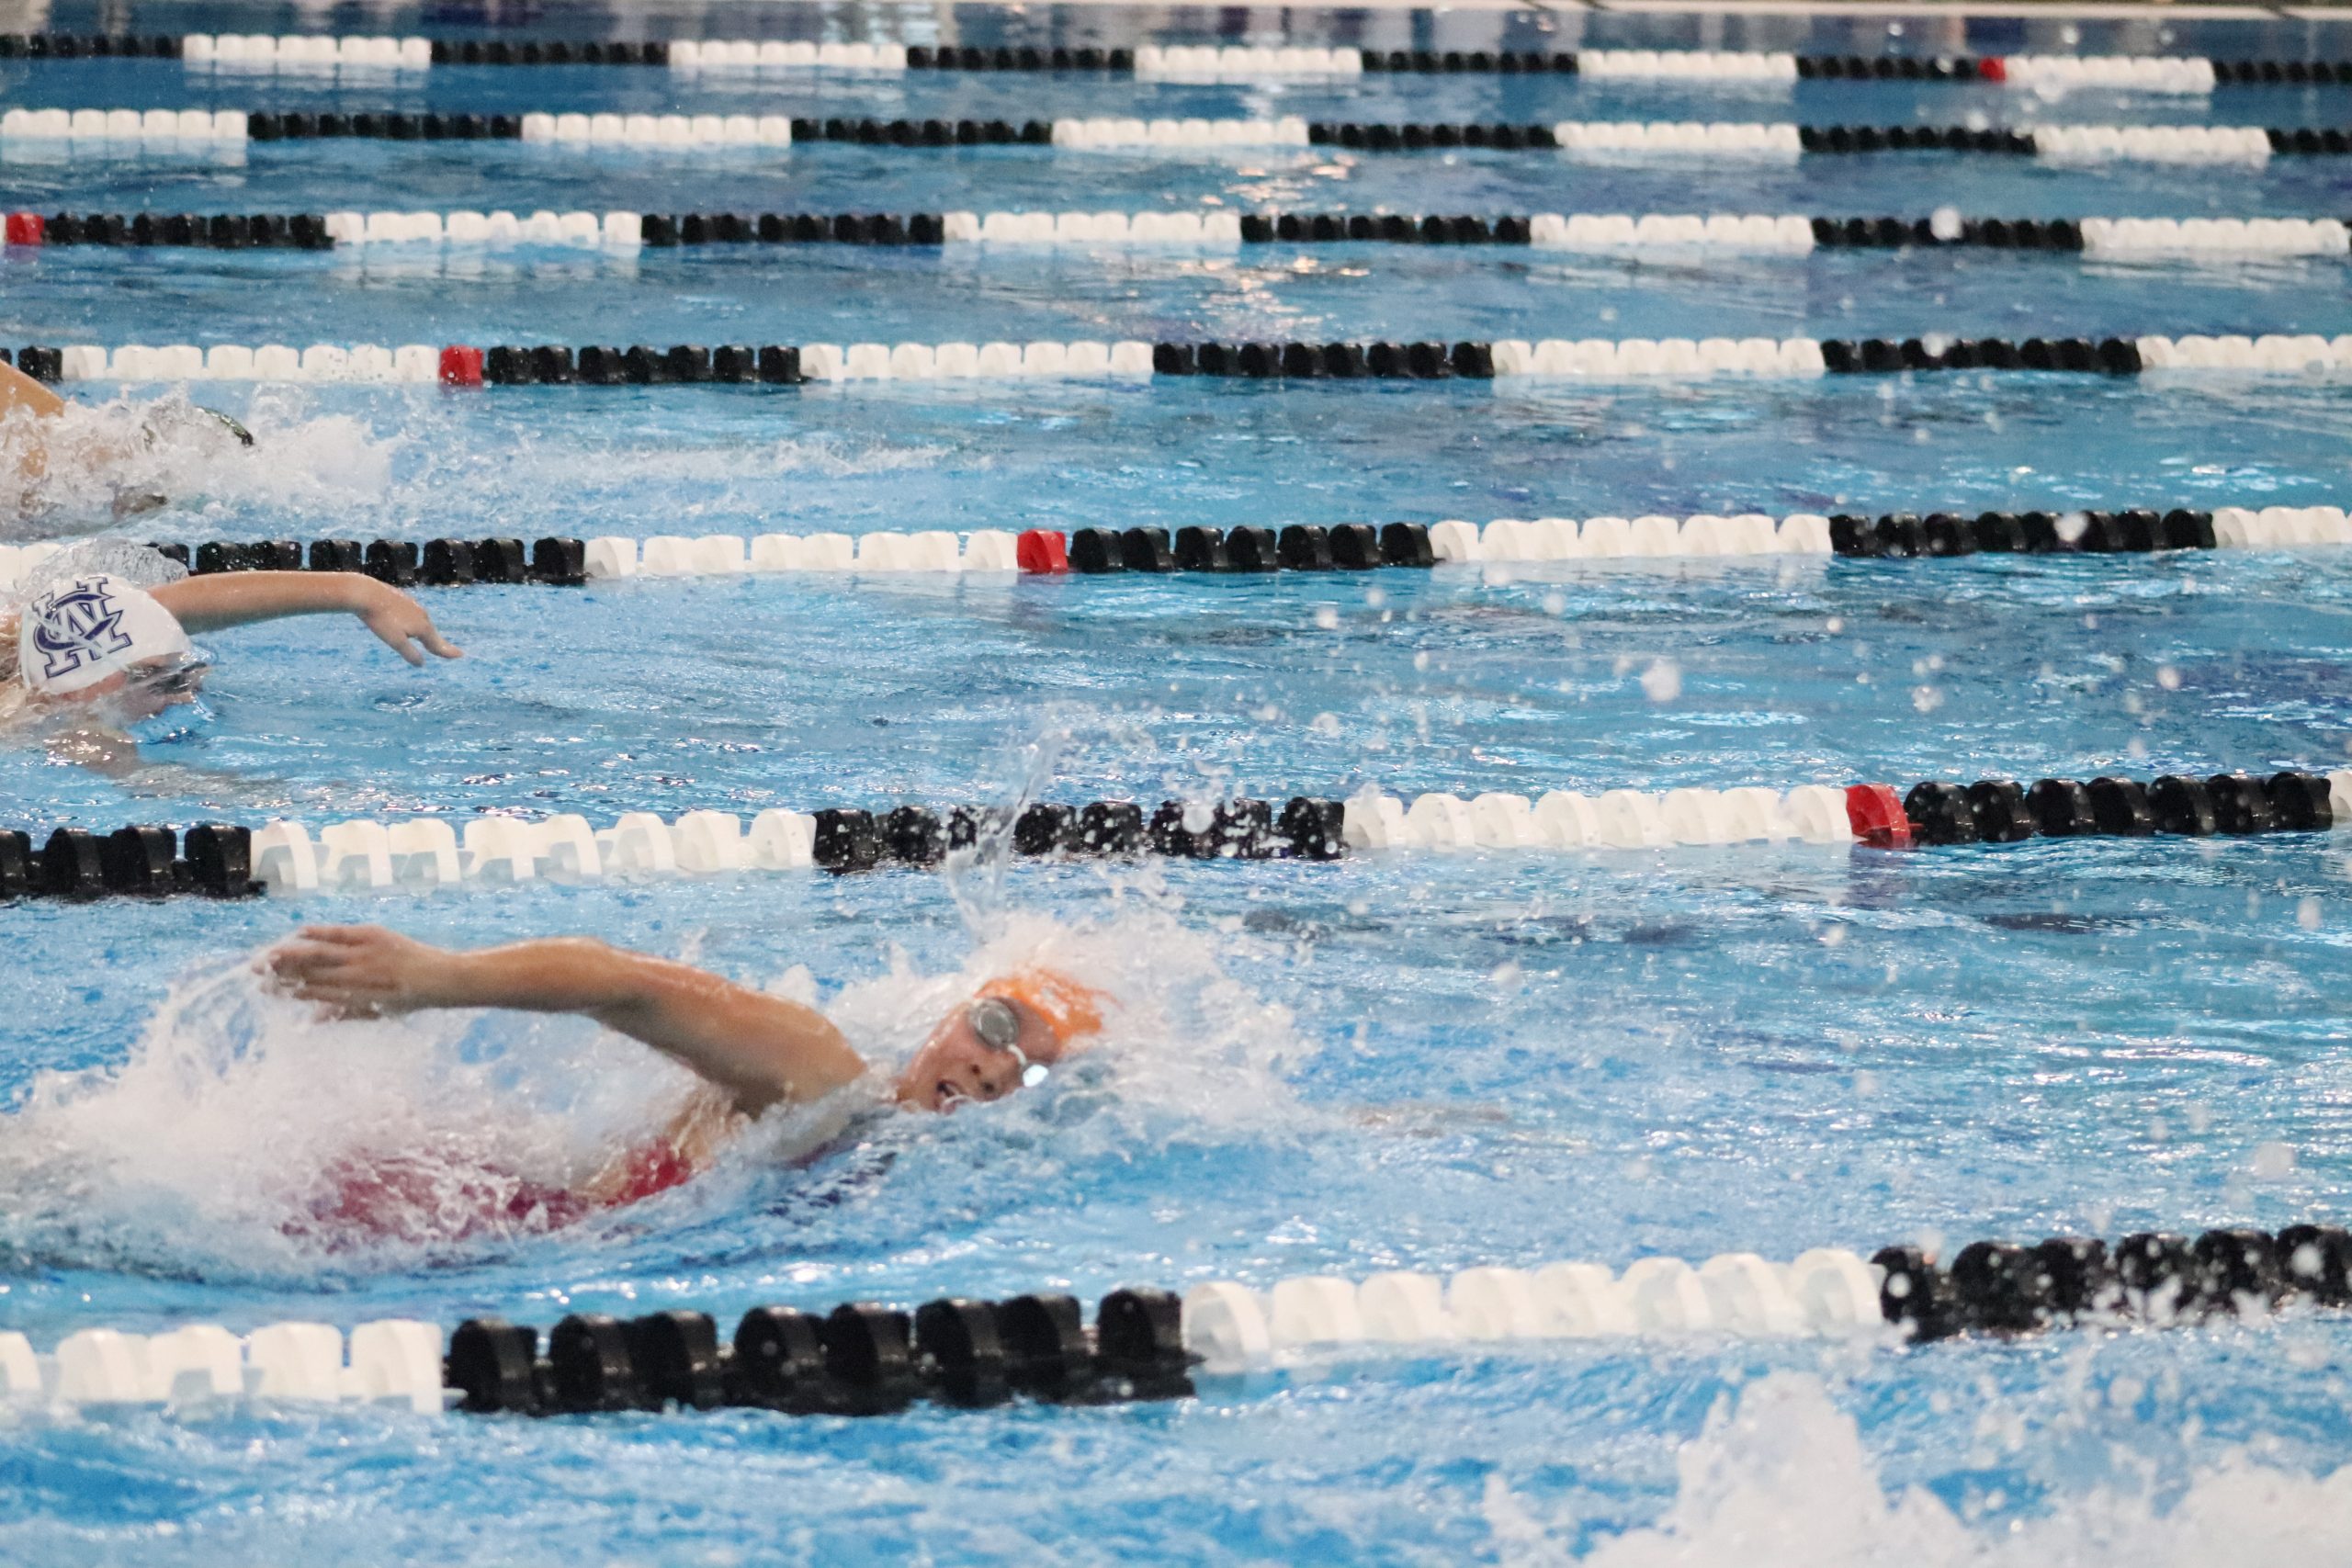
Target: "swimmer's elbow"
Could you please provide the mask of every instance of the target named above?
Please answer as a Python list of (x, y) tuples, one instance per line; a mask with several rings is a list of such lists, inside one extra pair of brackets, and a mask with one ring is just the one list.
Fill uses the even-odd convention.
[(600, 938), (582, 935), (546, 939), (542, 945), (560, 954), (568, 962), (583, 964), (609, 964), (641, 956), (618, 948)]

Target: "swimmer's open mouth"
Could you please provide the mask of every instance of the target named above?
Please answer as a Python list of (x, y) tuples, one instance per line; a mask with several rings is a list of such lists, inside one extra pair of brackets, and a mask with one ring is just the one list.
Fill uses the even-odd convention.
[(970, 1097), (948, 1080), (939, 1080), (935, 1087), (935, 1109), (942, 1112), (950, 1111), (962, 1103), (967, 1102)]

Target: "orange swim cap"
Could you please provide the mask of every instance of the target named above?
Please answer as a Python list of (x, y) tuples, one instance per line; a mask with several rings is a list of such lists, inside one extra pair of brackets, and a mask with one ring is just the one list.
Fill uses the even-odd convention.
[(1108, 993), (1086, 986), (1061, 971), (1032, 965), (986, 982), (976, 994), (974, 999), (1001, 998), (1023, 1005), (1044, 1018), (1061, 1046), (1066, 1048), (1077, 1040), (1101, 1032), (1103, 1022), (1102, 1006), (1117, 1000)]

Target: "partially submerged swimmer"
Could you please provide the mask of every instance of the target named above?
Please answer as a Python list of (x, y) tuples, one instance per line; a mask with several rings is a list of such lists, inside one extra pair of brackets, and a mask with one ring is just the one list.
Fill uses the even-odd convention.
[[(329, 1019), (364, 1019), (434, 1009), (492, 1009), (581, 1015), (642, 1043), (693, 1071), (702, 1088), (656, 1132), (621, 1150), (584, 1180), (559, 1188), (485, 1168), (461, 1182), (475, 1212), (458, 1216), (460, 1230), (500, 1220), (556, 1226), (676, 1187), (705, 1168), (758, 1117), (775, 1107), (815, 1105), (866, 1077), (869, 1066), (822, 1012), (684, 964), (582, 938), (536, 940), (471, 952), (443, 950), (377, 927), (309, 927), (263, 960), (277, 988), (321, 1006)], [(989, 981), (940, 1021), (887, 1091), (891, 1102), (904, 1110), (945, 1112), (966, 1103), (989, 1103), (1041, 1080), (1051, 1066), (1102, 1030), (1104, 995), (1052, 968), (1026, 967)], [(449, 1209), (440, 1174), (390, 1166), (350, 1167), (318, 1219), (331, 1225), (396, 1235), (414, 1230), (403, 1214)]]
[(103, 768), (126, 764), (125, 738), (104, 730), (105, 717), (144, 721), (195, 699), (209, 665), (195, 652), (189, 636), (282, 618), (334, 612), (353, 615), (411, 664), (422, 665), (427, 653), (445, 659), (461, 658), (461, 651), (443, 638), (424, 608), (405, 593), (358, 573), (266, 571), (210, 574), (143, 590), (119, 577), (101, 572), (68, 576), (38, 593), (11, 617), (0, 613), (0, 721), (38, 711), (89, 716), (96, 723), (64, 749), (67, 757)]
[[(0, 423), (20, 414), (30, 419), (16, 421), (8, 445), (15, 448), (17, 473), (26, 485), (14, 508), (18, 513), (32, 511), (35, 489), (51, 471), (52, 465), (84, 471), (113, 489), (111, 510), (117, 520), (166, 506), (170, 498), (146, 482), (133, 480), (126, 471), (139, 448), (109, 435), (59, 444), (55, 423), (74, 406), (54, 391), (12, 366), (0, 364)], [(233, 418), (198, 404), (156, 404), (144, 420), (144, 440), (150, 446), (164, 435), (252, 447), (254, 436)]]

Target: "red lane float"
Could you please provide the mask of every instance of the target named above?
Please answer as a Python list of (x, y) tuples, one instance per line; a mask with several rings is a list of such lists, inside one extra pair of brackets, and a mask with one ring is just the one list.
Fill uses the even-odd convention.
[(45, 219), (38, 214), (19, 212), (6, 214), (5, 227), (5, 243), (11, 246), (39, 246), (45, 242)]
[(1029, 530), (1019, 535), (1016, 547), (1016, 560), (1019, 570), (1025, 574), (1066, 574), (1069, 570), (1065, 536), (1061, 533), (1046, 530)]
[(2007, 76), (2006, 60), (2000, 57), (1984, 57), (1978, 62), (1977, 73), (1980, 80), (1996, 83), (2006, 82)]
[(483, 351), (477, 347), (452, 345), (442, 348), (439, 363), (439, 380), (447, 386), (479, 387), (483, 385)]
[(1859, 841), (1881, 849), (1905, 849), (1913, 847), (1912, 828), (1901, 799), (1890, 786), (1877, 783), (1850, 785), (1846, 792), (1849, 825)]

